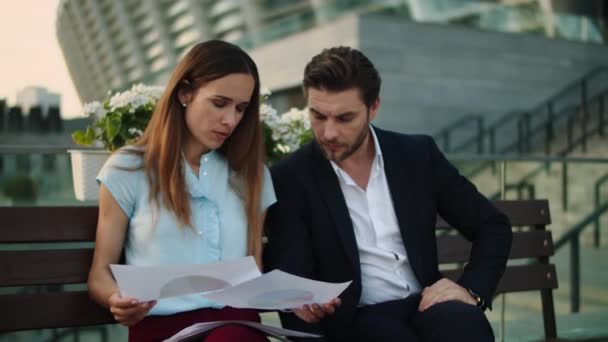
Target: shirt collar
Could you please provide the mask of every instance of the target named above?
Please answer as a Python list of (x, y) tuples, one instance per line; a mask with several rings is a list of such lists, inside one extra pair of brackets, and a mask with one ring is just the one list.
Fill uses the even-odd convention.
[[(369, 125), (371, 135), (373, 139), (374, 145), (374, 158), (372, 163), (372, 167), (377, 171), (381, 171), (384, 169), (384, 165), (382, 152), (375, 132), (373, 126)], [(339, 179), (347, 184), (351, 185), (355, 184), (351, 177), (343, 170), (333, 161), (330, 161), (331, 165), (334, 170), (334, 172), (338, 175)]]
[(221, 160), (221, 158), (216, 150), (212, 150), (200, 156), (199, 176), (195, 175), (194, 172), (188, 163), (183, 152), (182, 153), (182, 160), (185, 171), (186, 189), (192, 197), (196, 198), (205, 197), (210, 198), (210, 188), (212, 184), (209, 180), (214, 180), (219, 181), (218, 176), (216, 173), (218, 164)]

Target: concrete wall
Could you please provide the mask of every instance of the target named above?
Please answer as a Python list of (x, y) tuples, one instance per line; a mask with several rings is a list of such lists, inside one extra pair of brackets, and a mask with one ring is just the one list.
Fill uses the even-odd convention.
[(358, 25), (358, 17), (350, 15), (331, 23), (321, 26), (268, 43), (251, 51), (251, 55), (258, 66), (262, 85), (272, 90), (279, 90), (296, 87), (300, 87), (303, 76), (304, 67), (312, 57), (326, 48), (339, 45), (345, 45), (359, 48)]
[(432, 133), (467, 113), (485, 115), (487, 124), (508, 111), (530, 109), (594, 67), (608, 62), (608, 48), (604, 46), (549, 39), (540, 36), (527, 34), (511, 34), (478, 31), (454, 26), (415, 23), (375, 16), (364, 16), (359, 19), (359, 44), (361, 49), (375, 64), (381, 72), (383, 79), (382, 97), (383, 107), (376, 123), (381, 126), (392, 127), (402, 131), (411, 131)]
[[(597, 66), (608, 61), (608, 48), (604, 46), (550, 39), (530, 34), (512, 34), (478, 31), (455, 26), (416, 23), (390, 17), (349, 15), (326, 25), (275, 41), (251, 52), (259, 67), (263, 84), (274, 91), (300, 86), (304, 66), (312, 57), (324, 48), (340, 45), (348, 45), (362, 50), (378, 68), (383, 79), (381, 111), (375, 122), (379, 126), (405, 132), (435, 133), (441, 128), (468, 114), (483, 114), (487, 125), (506, 112), (529, 109), (538, 104), (575, 79)], [(606, 79), (602, 86), (608, 86)]]

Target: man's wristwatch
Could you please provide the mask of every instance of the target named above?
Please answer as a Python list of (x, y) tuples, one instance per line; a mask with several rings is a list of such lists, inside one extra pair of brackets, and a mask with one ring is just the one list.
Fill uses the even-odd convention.
[(484, 301), (482, 297), (477, 293), (470, 289), (467, 289), (470, 295), (475, 299), (477, 308), (478, 307), (483, 307), (484, 303)]

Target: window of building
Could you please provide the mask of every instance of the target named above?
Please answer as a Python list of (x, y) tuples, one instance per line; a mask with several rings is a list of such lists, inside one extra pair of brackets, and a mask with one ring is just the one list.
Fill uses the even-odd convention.
[(46, 172), (54, 172), (56, 168), (56, 162), (55, 164), (56, 156), (53, 154), (44, 154), (43, 156), (42, 154), (43, 170)]
[(16, 167), (18, 172), (29, 173), (31, 169), (31, 162), (30, 155), (24, 154), (17, 154), (16, 157)]

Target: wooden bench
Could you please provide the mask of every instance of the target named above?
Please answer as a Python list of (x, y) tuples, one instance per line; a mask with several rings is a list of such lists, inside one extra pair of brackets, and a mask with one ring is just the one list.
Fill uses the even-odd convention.
[[(497, 288), (497, 294), (513, 292), (539, 290), (541, 297), (542, 309), (545, 337), (547, 341), (564, 341), (557, 339), (555, 314), (553, 299), (553, 290), (558, 286), (555, 266), (549, 262), (549, 258), (554, 253), (552, 236), (550, 231), (546, 230), (546, 225), (551, 223), (548, 200), (511, 200), (493, 202), (502, 212), (508, 216), (513, 227), (513, 240), (509, 260), (522, 259), (529, 259), (529, 263), (509, 264)], [(462, 267), (468, 260), (470, 254), (471, 244), (458, 234), (442, 234), (439, 229), (438, 244), (438, 255), (440, 264), (456, 264), (457, 266), (441, 272), (447, 277), (456, 280), (462, 272)], [(438, 223), (438, 228), (450, 228), (445, 222), (441, 219)]]
[[(85, 284), (92, 259), (98, 212), (98, 207), (1, 207), (0, 214), (3, 227), (0, 231), (0, 287), (36, 286), (50, 291), (15, 291), (9, 294), (0, 294), (0, 307), (4, 308), (0, 314), (0, 332), (50, 328), (81, 327), (115, 323), (108, 311), (91, 300), (84, 286), (74, 291), (67, 290), (64, 285)], [(514, 227), (530, 227), (514, 229), (513, 243), (510, 259), (532, 258), (533, 263), (514, 265), (509, 265), (498, 287), (498, 293), (537, 290), (541, 293), (545, 334), (547, 340), (556, 339), (556, 328), (552, 289), (558, 288), (555, 267), (549, 263), (549, 258), (553, 253), (552, 233), (545, 228), (551, 221), (547, 200), (526, 200), (521, 201), (496, 201), (496, 206), (509, 217)], [(460, 236), (452, 234), (438, 234), (439, 259), (441, 264), (458, 265), (443, 273), (454, 280), (462, 271), (461, 267), (468, 259), (471, 245)], [(437, 226), (446, 227), (445, 221)]]
[[(91, 300), (86, 290), (86, 284), (88, 273), (92, 260), (98, 213), (98, 207), (0, 207), (0, 219), (2, 226), (0, 230), (0, 286), (3, 292), (0, 296), (0, 332), (53, 328), (81, 327), (115, 323), (109, 311)], [(107, 333), (104, 327), (99, 327), (101, 340), (107, 340)], [(76, 289), (65, 289), (71, 287)]]

